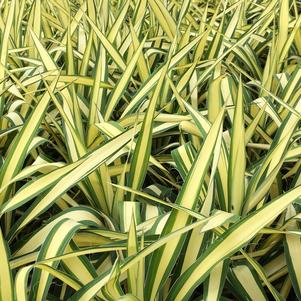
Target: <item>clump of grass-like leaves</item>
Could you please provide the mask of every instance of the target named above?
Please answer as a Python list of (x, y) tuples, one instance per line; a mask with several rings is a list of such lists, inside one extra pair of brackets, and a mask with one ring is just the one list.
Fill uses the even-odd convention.
[(301, 242), (300, 238), (301, 158), (301, 64), (301, 3), (296, 0), (231, 0), (225, 1), (171, 0), (1, 0), (0, 5), (0, 274), (0, 301), (45, 300), (138, 300), (142, 301), (223, 300), (301, 300)]

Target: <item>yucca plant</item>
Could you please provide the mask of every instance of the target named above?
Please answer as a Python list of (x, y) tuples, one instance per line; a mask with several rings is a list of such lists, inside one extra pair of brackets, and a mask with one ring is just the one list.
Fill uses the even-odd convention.
[(138, 300), (142, 301), (223, 300), (301, 300), (301, 203), (301, 129), (300, 125), (301, 103), (301, 3), (296, 0), (238, 0), (216, 1), (186, 0), (1, 0), (0, 5), (0, 140), (1, 154), (0, 177), (0, 301), (45, 300)]

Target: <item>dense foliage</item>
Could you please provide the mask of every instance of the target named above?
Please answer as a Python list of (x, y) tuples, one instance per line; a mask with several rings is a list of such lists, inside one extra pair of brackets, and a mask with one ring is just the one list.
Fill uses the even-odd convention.
[(301, 300), (301, 247), (300, 232), (301, 162), (300, 128), (301, 100), (301, 3), (296, 0), (229, 0), (223, 1), (175, 0), (1, 0), (0, 5), (0, 232), (0, 301), (45, 300), (138, 300), (142, 301), (223, 300)]

